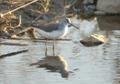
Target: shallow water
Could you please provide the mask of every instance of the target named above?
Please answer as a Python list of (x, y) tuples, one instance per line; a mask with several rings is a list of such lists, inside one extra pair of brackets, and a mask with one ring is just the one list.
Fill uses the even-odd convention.
[[(71, 39), (72, 37), (72, 41), (60, 41), (56, 43), (55, 49), (56, 55), (63, 56), (66, 61), (67, 61), (68, 65), (69, 71), (72, 71), (67, 79), (66, 78), (62, 78), (60, 74), (56, 72), (49, 72), (43, 68), (37, 68), (33, 66), (30, 66), (30, 64), (36, 62), (44, 57), (45, 57), (45, 47), (44, 42), (34, 42), (25, 40), (3, 40), (2, 42), (18, 43), (27, 44), (26, 46), (20, 46), (0, 45), (0, 55), (8, 53), (25, 49), (28, 49), (29, 51), (25, 53), (18, 54), (13, 56), (0, 59), (0, 84), (40, 84), (38, 83), (45, 84), (74, 84), (72, 83), (79, 84), (118, 84), (119, 78), (119, 68), (120, 45), (120, 31), (116, 31), (109, 36), (109, 41), (106, 43), (99, 46), (93, 47), (86, 47), (79, 43), (80, 37), (80, 32), (76, 31), (74, 30), (76, 29), (71, 29), (71, 30), (66, 38)], [(52, 55), (52, 43), (49, 43), (48, 48), (48, 54), (51, 55)]]

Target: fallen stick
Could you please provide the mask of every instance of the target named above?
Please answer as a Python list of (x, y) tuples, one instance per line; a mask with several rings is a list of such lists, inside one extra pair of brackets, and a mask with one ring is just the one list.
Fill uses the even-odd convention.
[(15, 46), (27, 46), (27, 44), (14, 43), (6, 42), (0, 42), (0, 45), (4, 45)]
[(73, 39), (36, 39), (34, 40), (22, 38), (11, 38), (11, 40), (26, 40), (30, 41), (28, 40), (35, 41), (47, 41), (45, 40), (51, 41), (55, 40), (56, 41), (71, 41)]
[(1, 55), (0, 54), (0, 59), (11, 56), (16, 55), (22, 53), (28, 52), (28, 50), (20, 50), (22, 51), (13, 52)]

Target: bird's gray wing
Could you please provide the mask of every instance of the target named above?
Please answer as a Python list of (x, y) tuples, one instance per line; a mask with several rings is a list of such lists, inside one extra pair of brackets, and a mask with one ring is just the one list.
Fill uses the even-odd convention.
[(55, 23), (57, 24), (49, 24), (45, 25), (39, 24), (32, 24), (31, 26), (35, 28), (40, 29), (46, 32), (51, 32), (58, 29), (59, 24)]

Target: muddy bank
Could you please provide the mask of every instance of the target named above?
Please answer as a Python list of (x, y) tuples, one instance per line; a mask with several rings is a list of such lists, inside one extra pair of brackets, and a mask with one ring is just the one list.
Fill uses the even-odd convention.
[(101, 30), (120, 30), (120, 16), (98, 16), (97, 20), (98, 22), (98, 24)]
[[(35, 23), (44, 24), (51, 22), (56, 22), (55, 19), (55, 17), (60, 16), (67, 15), (66, 12), (65, 8), (63, 7), (65, 6), (64, 1), (68, 1), (66, 0), (40, 0), (42, 1), (38, 1), (26, 7), (14, 12), (15, 16), (19, 17), (17, 16), (21, 15), (22, 17), (22, 26), (27, 27), (31, 24)], [(102, 15), (98, 16), (97, 15), (99, 27), (103, 30), (103, 29), (107, 30), (112, 29), (117, 30), (115, 29), (120, 29), (119, 27), (120, 25), (120, 18), (119, 14), (118, 16), (115, 15), (114, 17), (113, 15), (107, 16), (100, 16)], [(120, 1), (118, 0), (111, 1), (109, 0), (104, 0), (106, 1), (101, 0), (97, 0), (97, 2), (96, 6), (98, 11), (101, 11), (107, 13), (120, 13)], [(27, 3), (27, 2), (31, 0), (22, 1), (24, 0), (20, 0), (16, 1), (12, 0), (10, 3), (8, 0), (2, 1), (4, 0), (0, 1), (0, 10), (1, 8), (0, 12), (3, 13), (4, 13), (13, 9)], [(86, 3), (90, 2), (92, 3), (95, 1), (93, 0), (83, 0), (85, 4)], [(82, 3), (82, 0), (81, 1), (81, 3), (75, 5), (78, 5)], [(61, 19), (56, 19), (59, 20)], [(12, 24), (11, 22), (10, 24)], [(79, 13), (78, 14), (79, 16)]]
[[(98, 16), (98, 22), (100, 29), (105, 30), (112, 30), (110, 29), (115, 30), (119, 30), (120, 28), (120, 13), (119, 15), (120, 11), (120, 0), (98, 0), (97, 5), (97, 10), (100, 11), (107, 13), (111, 13), (111, 15), (103, 16)], [(113, 14), (115, 15), (112, 15)]]

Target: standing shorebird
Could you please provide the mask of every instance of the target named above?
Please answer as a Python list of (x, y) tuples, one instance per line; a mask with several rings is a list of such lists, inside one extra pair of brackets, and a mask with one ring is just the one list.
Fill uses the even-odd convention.
[(70, 19), (68, 18), (64, 18), (63, 21), (59, 22), (60, 23), (46, 24), (45, 25), (37, 24), (38, 25), (34, 24), (30, 25), (34, 28), (32, 29), (37, 29), (40, 35), (45, 38), (48, 39), (59, 39), (64, 37), (64, 35), (65, 37), (68, 32), (69, 28), (69, 27), (73, 26), (74, 27), (78, 29), (80, 29), (78, 27), (72, 24)]
[[(48, 39), (52, 39), (54, 41), (53, 44), (53, 53), (55, 48), (54, 47), (55, 41), (56, 39), (60, 39), (67, 35), (68, 31), (70, 26), (72, 26), (78, 29), (79, 29), (79, 28), (72, 24), (69, 18), (64, 18), (62, 22), (52, 24), (40, 25), (37, 24), (37, 25), (32, 24), (31, 27), (32, 25), (33, 29), (37, 29), (37, 30), (41, 36), (45, 38), (46, 40), (46, 44)], [(47, 51), (47, 44), (46, 46), (46, 53)], [(55, 55), (54, 52), (53, 55)]]

